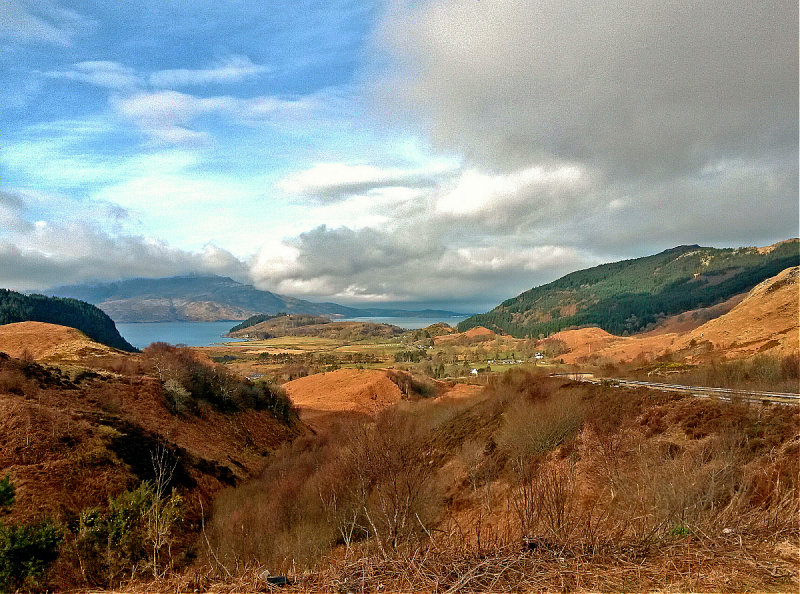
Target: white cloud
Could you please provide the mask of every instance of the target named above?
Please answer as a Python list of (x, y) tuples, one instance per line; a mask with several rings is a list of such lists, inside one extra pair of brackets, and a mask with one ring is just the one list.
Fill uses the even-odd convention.
[(413, 169), (390, 167), (379, 167), (371, 165), (354, 165), (343, 163), (319, 163), (308, 169), (290, 174), (278, 182), (277, 187), (286, 192), (324, 201), (329, 200), (339, 200), (355, 195), (362, 195), (392, 188), (408, 188), (415, 189), (436, 186), (445, 175), (449, 173), (448, 168), (436, 167)]
[(526, 248), (509, 248), (496, 246), (488, 247), (462, 248), (451, 250), (444, 254), (439, 263), (441, 270), (456, 271), (460, 274), (471, 274), (487, 272), (492, 273), (518, 274), (522, 271), (528, 272), (562, 266), (567, 262), (581, 263), (586, 261), (586, 256), (581, 254), (575, 249), (562, 246), (546, 245)]
[(542, 192), (558, 194), (586, 187), (586, 175), (578, 166), (564, 165), (553, 168), (547, 168), (540, 166), (534, 166), (506, 174), (488, 174), (472, 169), (465, 171), (452, 189), (440, 196), (437, 202), (437, 211), (454, 215), (474, 215), (486, 210), (507, 209), (511, 204), (523, 199), (528, 195)]
[(206, 133), (189, 130), (186, 125), (198, 116), (230, 109), (235, 101), (226, 97), (200, 98), (175, 91), (161, 91), (153, 93), (145, 92), (122, 98), (115, 98), (112, 103), (118, 112), (138, 125), (142, 130), (156, 138), (175, 144), (190, 143), (206, 140)]
[[(152, 277), (166, 276), (191, 272), (232, 275), (240, 279), (247, 279), (247, 266), (228, 251), (213, 244), (206, 244), (202, 250), (194, 252), (175, 248), (162, 241), (142, 236), (106, 233), (90, 220), (42, 220), (30, 221), (25, 213), (29, 198), (11, 194), (0, 194), (0, 218), (7, 218), (0, 234), (0, 286), (18, 290), (40, 290), (54, 285), (97, 280), (112, 280), (137, 276)], [(13, 210), (5, 212), (3, 205), (13, 204)]]
[(72, 69), (64, 71), (51, 71), (44, 74), (51, 78), (63, 78), (89, 84), (100, 87), (117, 90), (133, 89), (141, 84), (141, 80), (134, 70), (116, 62), (110, 61), (84, 61), (73, 65)]
[(243, 125), (263, 124), (279, 126), (314, 126), (314, 117), (321, 117), (320, 110), (328, 106), (316, 96), (283, 99), (271, 96), (259, 96), (245, 99), (229, 96), (202, 97), (171, 90), (152, 92), (139, 92), (132, 95), (112, 98), (111, 103), (115, 111), (135, 124), (146, 133), (156, 139), (172, 144), (196, 144), (211, 140), (207, 132), (191, 129), (192, 122), (203, 116), (219, 118), (229, 124), (236, 123)]
[(150, 84), (159, 87), (171, 87), (219, 83), (233, 83), (261, 75), (270, 71), (268, 66), (255, 64), (247, 56), (231, 56), (205, 69), (177, 69), (163, 70), (152, 73), (149, 77)]
[(0, 36), (14, 41), (26, 43), (47, 43), (62, 46), (70, 46), (79, 31), (83, 31), (92, 26), (93, 22), (75, 11), (61, 7), (49, 0), (4, 0), (0, 16)]

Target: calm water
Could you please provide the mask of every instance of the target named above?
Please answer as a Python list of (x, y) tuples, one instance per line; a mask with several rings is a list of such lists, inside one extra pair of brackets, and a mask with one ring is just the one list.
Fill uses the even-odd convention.
[[(224, 322), (171, 322), (149, 323), (116, 323), (117, 328), (122, 336), (135, 347), (143, 348), (154, 342), (162, 341), (172, 344), (184, 344), (188, 346), (206, 346), (222, 342), (235, 342), (236, 339), (226, 338), (222, 336), (239, 322), (231, 321)], [(373, 321), (377, 323), (393, 324), (403, 328), (412, 329), (422, 328), (441, 321), (454, 326), (466, 317), (433, 318), (371, 317), (369, 318), (348, 318), (347, 321)]]
[(395, 325), (407, 329), (414, 329), (423, 328), (439, 322), (445, 322), (451, 326), (455, 326), (469, 316), (462, 316), (460, 317), (426, 318), (408, 317), (369, 317), (347, 318), (341, 318), (345, 321), (372, 321), (377, 323), (381, 323)]
[(154, 342), (162, 341), (172, 344), (184, 344), (188, 346), (206, 346), (221, 342), (233, 342), (237, 339), (225, 338), (222, 335), (239, 322), (225, 321), (223, 322), (170, 322), (148, 323), (117, 323), (116, 326), (122, 336), (135, 347), (143, 348)]

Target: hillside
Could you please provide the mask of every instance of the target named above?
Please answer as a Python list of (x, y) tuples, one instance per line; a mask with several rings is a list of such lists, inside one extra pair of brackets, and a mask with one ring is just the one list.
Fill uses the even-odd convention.
[[(161, 346), (133, 355), (112, 352), (100, 363), (116, 372), (83, 368), (46, 366), (0, 354), (0, 478), (8, 475), (16, 490), (16, 505), (3, 518), (4, 523), (27, 522), (47, 517), (60, 527), (64, 536), (52, 577), (58, 590), (84, 589), (90, 585), (111, 589), (147, 559), (148, 546), (132, 528), (137, 518), (127, 518), (111, 548), (101, 535), (100, 558), (87, 536), (114, 500), (133, 502), (131, 492), (156, 477), (156, 460), (159, 451), (173, 471), (167, 475), (166, 493), (178, 498), (182, 518), (167, 542), (186, 550), (188, 556), (169, 560), (184, 565), (189, 562), (202, 520), (218, 492), (258, 473), (274, 450), (304, 431), (282, 389), (264, 384), (251, 384), (190, 350)], [(64, 328), (61, 334), (68, 342), (50, 349), (68, 348), (78, 331)], [(49, 337), (55, 338), (59, 327), (50, 327)]]
[(232, 328), (228, 336), (238, 338), (266, 339), (285, 336), (311, 336), (323, 338), (346, 340), (356, 340), (374, 337), (382, 337), (387, 338), (400, 335), (405, 331), (401, 328), (393, 325), (363, 321), (332, 321), (328, 318), (301, 314), (288, 314), (273, 317), (255, 316), (250, 320), (262, 320), (250, 325), (246, 321)]
[(0, 288), (0, 325), (22, 322), (42, 322), (75, 328), (93, 340), (114, 348), (131, 352), (137, 350), (119, 334), (113, 320), (105, 313), (93, 305), (76, 299), (69, 298), (47, 297), (43, 295), (27, 295)]
[[(798, 418), (795, 406), (747, 406), (646, 389), (582, 384), (520, 372), (506, 374), (477, 393), (453, 399), (401, 400), (378, 372), (341, 371), (290, 382), (286, 389), (312, 411), (336, 410), (336, 399), (361, 414), (315, 424), (316, 432), (279, 451), (260, 477), (220, 494), (208, 533), (217, 566), (259, 568), (252, 574), (239, 569), (243, 585), (264, 569), (296, 578), (296, 591), (487, 592), (567, 591), (795, 591), (797, 586)], [(218, 570), (219, 591), (231, 577)]]
[(348, 307), (334, 303), (317, 303), (276, 294), (222, 276), (177, 276), (165, 278), (150, 279), (138, 278), (109, 283), (77, 285), (56, 287), (47, 292), (51, 295), (81, 299), (97, 305), (117, 322), (214, 321), (241, 320), (259, 314), (275, 314), (280, 312), (330, 316), (353, 317), (385, 316), (398, 317), (425, 317), (458, 316), (455, 312), (433, 310), (413, 311), (392, 309)]
[(40, 322), (19, 322), (0, 326), (0, 351), (12, 357), (51, 362), (85, 362), (90, 358), (120, 355), (120, 351), (94, 341), (81, 332), (73, 328)]
[(357, 310), (331, 303), (316, 303), (279, 295), (237, 282), (230, 278), (218, 276), (180, 276), (156, 279), (133, 279), (103, 284), (66, 286), (53, 288), (48, 292), (53, 295), (76, 297), (96, 304), (118, 322), (204, 321), (241, 320), (258, 313), (272, 314), (282, 312), (351, 316), (358, 314)]
[(641, 357), (652, 360), (670, 353), (671, 357), (695, 361), (711, 356), (732, 359), (748, 358), (763, 353), (780, 357), (797, 353), (800, 328), (798, 320), (798, 283), (800, 268), (794, 267), (785, 270), (757, 285), (728, 312), (688, 331), (660, 333), (653, 332), (630, 337), (615, 336), (599, 328), (588, 328), (562, 331), (552, 335), (551, 339), (562, 340), (569, 351), (560, 356), (567, 363), (584, 363), (594, 361), (629, 362)]
[(460, 332), (479, 325), (508, 333), (518, 337), (546, 335), (574, 326), (596, 325), (613, 334), (635, 333), (652, 328), (665, 318), (687, 311), (719, 304), (790, 267), (800, 264), (799, 240), (793, 239), (765, 248), (732, 248), (720, 249), (696, 246), (680, 246), (651, 256), (606, 264), (571, 273), (553, 282), (534, 288), (506, 301), (487, 313), (473, 316), (457, 325)]
[(331, 372), (313, 375), (293, 380), (283, 385), (292, 401), (297, 407), (301, 419), (315, 429), (322, 427), (332, 419), (339, 418), (342, 414), (357, 415), (373, 415), (402, 399), (403, 395), (397, 384), (392, 381), (385, 370), (367, 370), (342, 369)]
[(305, 326), (330, 323), (331, 319), (326, 317), (307, 314), (289, 314), (283, 312), (275, 314), (259, 314), (251, 316), (233, 327), (229, 330), (230, 336), (237, 332), (240, 337), (245, 329), (255, 331), (257, 326), (259, 330), (267, 332), (272, 329), (275, 332), (281, 332), (290, 329)]

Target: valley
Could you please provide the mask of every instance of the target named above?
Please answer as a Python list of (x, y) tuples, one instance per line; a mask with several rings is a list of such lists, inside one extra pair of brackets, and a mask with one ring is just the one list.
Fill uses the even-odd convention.
[[(735, 589), (781, 590), (797, 584), (799, 431), (797, 398), (756, 396), (758, 391), (800, 393), (798, 351), (798, 267), (790, 267), (717, 305), (679, 312), (642, 333), (619, 337), (598, 327), (565, 329), (542, 338), (517, 337), (478, 325), (461, 331), (442, 322), (418, 329), (305, 314), (263, 314), (229, 328), (238, 342), (188, 348), (155, 343), (134, 354), (97, 343), (74, 328), (32, 321), (0, 325), (0, 404), (3, 414), (0, 478), (7, 477), (16, 497), (2, 521), (43, 531), (42, 517), (56, 527), (57, 555), (49, 573), (34, 576), (57, 588), (257, 590), (273, 587), (266, 576), (278, 576), (292, 590), (331, 590), (356, 581), (366, 590), (509, 590), (549, 588), (564, 579), (567, 589)], [(120, 533), (110, 531), (115, 513), (142, 517)]]

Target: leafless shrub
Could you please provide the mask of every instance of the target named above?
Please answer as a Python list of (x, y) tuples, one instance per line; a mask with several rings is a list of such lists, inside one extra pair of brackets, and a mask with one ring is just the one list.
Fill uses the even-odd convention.
[(582, 401), (579, 395), (572, 393), (560, 394), (544, 399), (538, 399), (531, 401), (524, 397), (512, 403), (503, 414), (504, 420), (496, 439), (499, 447), (504, 449), (521, 476), (525, 474), (523, 466), (532, 460), (550, 451), (573, 436), (582, 425), (585, 413)]
[(375, 425), (363, 425), (353, 435), (338, 457), (336, 463), (341, 479), (329, 497), (334, 497), (337, 492), (341, 502), (337, 511), (337, 528), (340, 533), (352, 533), (357, 530), (375, 537), (381, 548), (395, 549), (423, 529), (430, 484), (435, 472), (432, 460), (421, 444), (423, 435), (405, 415), (386, 414), (380, 418)]

